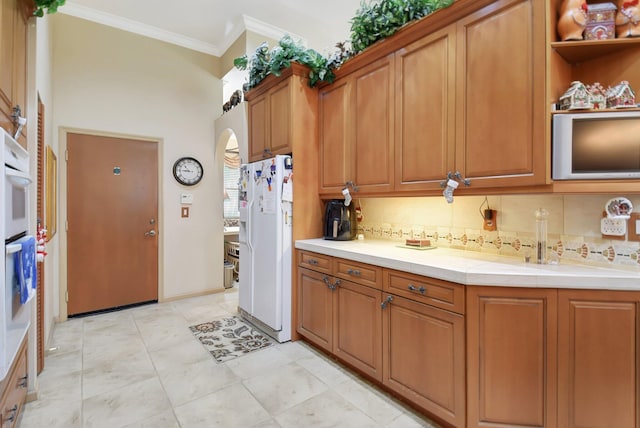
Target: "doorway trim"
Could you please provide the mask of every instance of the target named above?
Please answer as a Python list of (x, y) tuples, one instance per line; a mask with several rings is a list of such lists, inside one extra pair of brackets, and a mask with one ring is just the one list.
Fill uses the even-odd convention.
[(164, 301), (164, 264), (164, 242), (162, 238), (164, 229), (163, 202), (163, 172), (162, 168), (164, 156), (163, 154), (164, 140), (161, 138), (101, 131), (61, 126), (58, 132), (59, 151), (58, 160), (65, 160), (58, 163), (59, 181), (59, 198), (58, 202), (59, 212), (59, 249), (60, 253), (59, 262), (59, 311), (58, 322), (66, 321), (68, 317), (67, 298), (68, 285), (67, 234), (67, 161), (67, 138), (69, 133), (76, 133), (97, 136), (120, 138), (149, 141), (157, 144), (158, 154), (158, 162), (157, 166), (158, 176), (158, 221), (157, 225), (159, 233), (158, 246), (158, 302)]

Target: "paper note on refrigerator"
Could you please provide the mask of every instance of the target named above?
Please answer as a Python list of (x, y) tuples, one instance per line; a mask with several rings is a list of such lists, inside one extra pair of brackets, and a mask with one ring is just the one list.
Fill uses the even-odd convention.
[(285, 177), (285, 181), (283, 181), (282, 190), (282, 195), (281, 197), (282, 201), (287, 202), (292, 202), (293, 200), (293, 187), (291, 178)]
[(276, 193), (273, 188), (267, 180), (263, 180), (261, 184), (262, 190), (262, 213), (267, 214), (275, 214), (276, 210)]

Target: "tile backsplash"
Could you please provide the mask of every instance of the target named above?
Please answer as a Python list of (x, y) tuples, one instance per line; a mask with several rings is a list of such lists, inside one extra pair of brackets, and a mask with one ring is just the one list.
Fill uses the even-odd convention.
[[(358, 225), (359, 230), (366, 238), (385, 239), (403, 241), (408, 238), (426, 238), (431, 240), (433, 245), (533, 259), (535, 240), (535, 211), (541, 207), (549, 211), (547, 252), (550, 263), (566, 261), (592, 265), (635, 269), (640, 270), (640, 244), (635, 241), (603, 239), (600, 232), (600, 223), (606, 202), (614, 197), (625, 196), (631, 201), (636, 210), (640, 212), (640, 196), (614, 195), (506, 195), (500, 196), (485, 196), (454, 196), (454, 202), (449, 205), (443, 197), (382, 198), (355, 199), (355, 203), (361, 207), (363, 218)], [(497, 211), (497, 231), (483, 231), (483, 219), (480, 211), (488, 207)]]

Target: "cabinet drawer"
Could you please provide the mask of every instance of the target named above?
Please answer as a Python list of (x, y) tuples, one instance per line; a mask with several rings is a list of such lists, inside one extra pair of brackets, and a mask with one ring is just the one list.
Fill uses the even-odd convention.
[(408, 273), (391, 270), (386, 270), (385, 279), (383, 287), (385, 291), (409, 298), (410, 299), (464, 315), (465, 307), (464, 285), (462, 285), (436, 279)]
[(382, 268), (375, 266), (343, 259), (336, 259), (336, 266), (334, 270), (334, 276), (357, 283), (379, 289), (382, 289)]
[(331, 274), (331, 261), (332, 257), (316, 253), (299, 250), (298, 253), (298, 266), (306, 268), (316, 271)]
[(5, 385), (6, 389), (0, 402), (0, 417), (1, 422), (0, 426), (3, 428), (11, 428), (15, 427), (21, 410), (26, 398), (27, 390), (27, 370), (26, 339), (25, 339), (17, 356), (13, 367), (9, 375), (7, 376)]

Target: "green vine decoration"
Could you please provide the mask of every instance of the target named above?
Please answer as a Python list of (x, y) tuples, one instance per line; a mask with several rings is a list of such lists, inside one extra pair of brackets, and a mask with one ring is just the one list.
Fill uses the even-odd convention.
[(345, 62), (378, 41), (391, 36), (406, 24), (424, 17), (440, 9), (450, 6), (455, 0), (371, 0), (367, 3), (363, 1), (355, 16), (350, 20), (351, 26), (350, 40), (336, 44), (336, 51), (327, 58), (312, 49), (306, 49), (286, 34), (271, 52), (266, 42), (259, 46), (251, 57), (245, 55), (234, 60), (234, 66), (241, 70), (249, 70), (249, 80), (243, 89), (248, 90), (256, 86), (271, 73), (278, 77), (283, 69), (290, 67), (291, 62), (297, 62), (309, 67), (309, 85), (313, 87), (320, 81), (332, 83), (335, 78), (335, 71)]
[(290, 35), (285, 35), (279, 42), (277, 46), (270, 51), (266, 42), (260, 45), (251, 57), (245, 55), (234, 60), (234, 66), (241, 70), (249, 70), (249, 80), (244, 89), (247, 90), (256, 86), (266, 77), (270, 74), (277, 76), (281, 75), (282, 70), (290, 67), (292, 62), (296, 62), (306, 66), (310, 69), (309, 74), (309, 85), (313, 87), (320, 81), (332, 82), (335, 77), (334, 73), (329, 66), (329, 60), (313, 49), (307, 49), (299, 43), (293, 40)]
[(43, 17), (46, 9), (46, 14), (51, 14), (56, 13), (59, 7), (64, 5), (66, 0), (35, 0), (36, 9), (33, 14), (38, 17)]
[(362, 3), (351, 22), (351, 43), (353, 51), (357, 54), (376, 42), (392, 35), (406, 24), (424, 17), (440, 9), (450, 6), (454, 0), (382, 0), (377, 2)]

